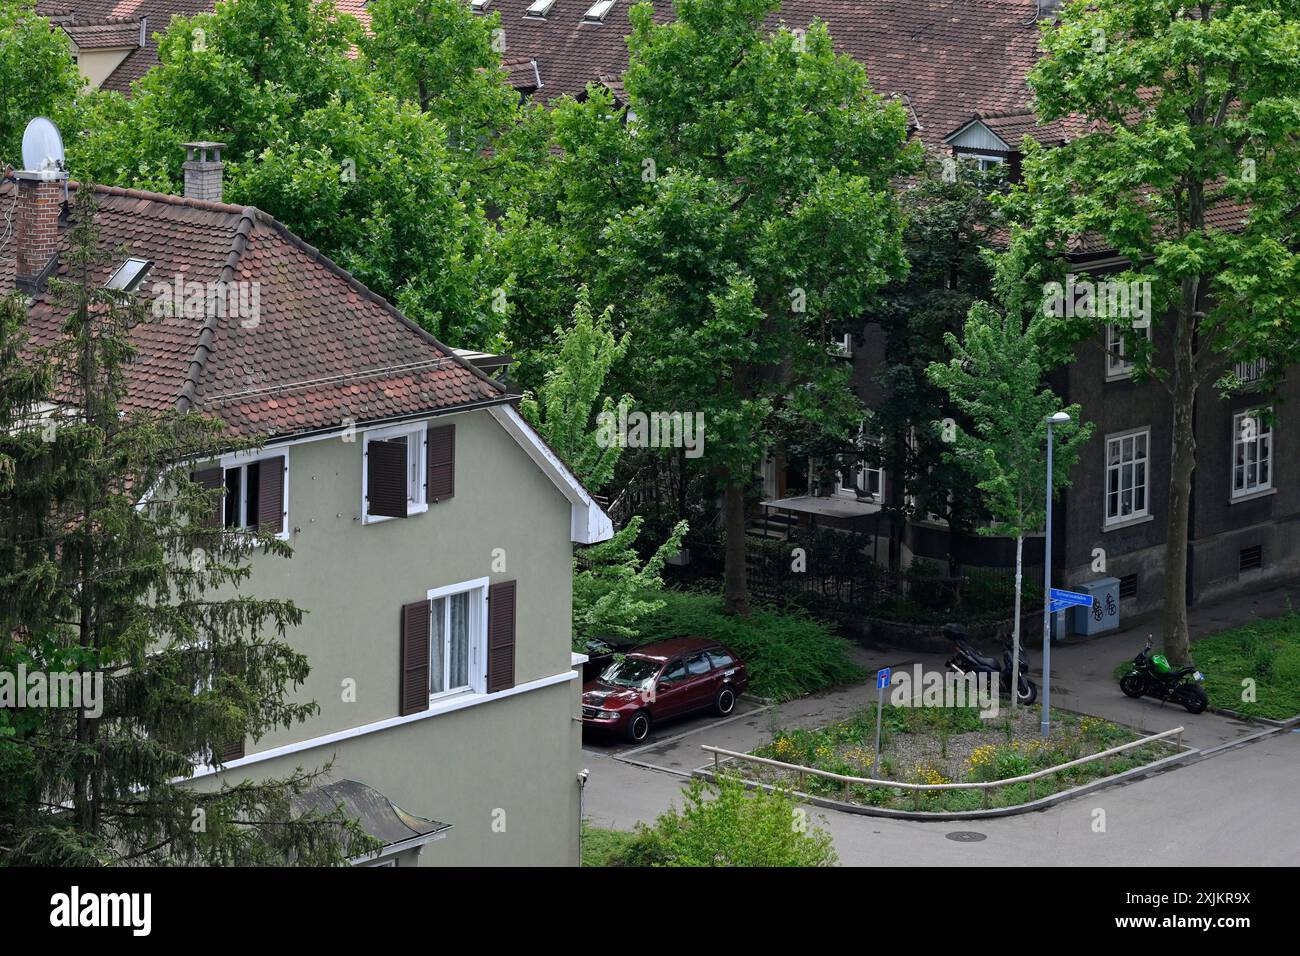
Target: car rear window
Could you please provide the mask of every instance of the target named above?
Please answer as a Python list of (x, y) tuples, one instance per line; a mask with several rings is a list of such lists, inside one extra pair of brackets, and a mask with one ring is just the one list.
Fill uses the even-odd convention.
[(734, 658), (728, 653), (719, 648), (715, 648), (708, 651), (713, 667), (718, 668), (728, 668), (734, 666), (735, 662)]

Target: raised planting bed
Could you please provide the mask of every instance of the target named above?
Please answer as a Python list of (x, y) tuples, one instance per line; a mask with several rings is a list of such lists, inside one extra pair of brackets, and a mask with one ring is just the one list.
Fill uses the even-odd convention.
[[(975, 708), (884, 707), (880, 763), (873, 767), (876, 714), (874, 704), (847, 719), (819, 729), (777, 730), (771, 743), (752, 751), (752, 756), (781, 765), (731, 757), (718, 764), (748, 781), (863, 806), (912, 811), (956, 812), (1013, 807), (1153, 763), (1181, 752), (1181, 729), (1160, 740), (1145, 743), (1096, 759), (1086, 759), (1144, 739), (1142, 734), (1100, 718), (1054, 710), (1049, 738), (1040, 738), (1039, 709), (1003, 710), (998, 716), (983, 718)], [(915, 789), (913, 785), (981, 784), (1023, 777), (1035, 778), (996, 786), (965, 789)]]

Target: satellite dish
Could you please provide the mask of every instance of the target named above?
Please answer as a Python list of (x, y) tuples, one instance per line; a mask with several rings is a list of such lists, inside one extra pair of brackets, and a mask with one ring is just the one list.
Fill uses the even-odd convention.
[(33, 172), (62, 171), (65, 167), (65, 157), (62, 139), (57, 127), (46, 117), (36, 117), (29, 122), (24, 132), (22, 142), (22, 154), (25, 170)]

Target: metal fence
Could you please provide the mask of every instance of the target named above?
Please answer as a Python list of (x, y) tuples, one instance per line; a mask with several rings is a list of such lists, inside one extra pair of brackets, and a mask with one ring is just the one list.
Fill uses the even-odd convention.
[[(941, 624), (958, 613), (966, 624), (1004, 620), (1012, 616), (1015, 587), (1015, 567), (963, 566), (955, 577), (937, 562), (917, 561), (905, 570), (893, 572), (870, 556), (870, 536), (827, 529), (796, 530), (783, 540), (746, 535), (746, 565), (750, 592), (757, 600), (784, 608), (798, 608), (831, 620), (859, 620), (870, 618), (920, 624)], [(686, 562), (667, 568), (664, 575), (675, 583), (690, 584), (722, 580), (725, 562), (725, 542), (719, 535), (690, 535), (684, 543)], [(1042, 606), (1042, 565), (1025, 565), (1022, 584), (1022, 613)]]

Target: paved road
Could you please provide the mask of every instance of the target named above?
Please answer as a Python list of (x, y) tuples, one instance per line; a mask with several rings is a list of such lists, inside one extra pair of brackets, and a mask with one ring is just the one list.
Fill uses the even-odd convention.
[[(1290, 732), (1226, 751), (1194, 764), (1084, 796), (1033, 814), (968, 823), (899, 821), (814, 809), (834, 838), (843, 863), (854, 865), (1066, 864), (1300, 864), (1300, 829), (1294, 822), (1300, 803), (1300, 732)], [(590, 740), (584, 745), (592, 776), (587, 791), (587, 814), (596, 826), (630, 829), (639, 821), (651, 821), (679, 797), (686, 774), (710, 761), (701, 743), (744, 752), (769, 741), (777, 727), (818, 727), (852, 713), (876, 697), (873, 683), (815, 695), (770, 708), (748, 701), (726, 722), (706, 716), (659, 726), (648, 744), (635, 748), (616, 742)], [(1111, 675), (1116, 664), (1140, 650), (1149, 628), (1141, 625), (1097, 639), (1053, 648), (1053, 705), (1094, 714), (1152, 733), (1184, 725), (1187, 744), (1208, 751), (1259, 730), (1259, 726), (1207, 713), (1195, 716), (1157, 702), (1124, 698)], [(1237, 598), (1212, 608), (1194, 609), (1190, 620), (1193, 639), (1256, 617), (1276, 614), (1300, 595), (1293, 586)], [(942, 669), (945, 657), (896, 650), (854, 648), (855, 659), (870, 670), (885, 666)], [(985, 840), (961, 844), (946, 837), (959, 829), (984, 834)], [(1041, 665), (1035, 641), (1027, 639), (1033, 675), (1041, 682)], [(1106, 832), (1093, 832), (1094, 809), (1106, 811)]]
[[(1054, 865), (1200, 865), (1300, 865), (1300, 829), (1295, 822), (1300, 799), (1300, 733), (1281, 734), (1128, 785), (1108, 788), (1032, 814), (970, 822), (926, 822), (891, 820), (810, 808), (813, 819), (831, 833), (842, 864), (867, 866)], [(629, 830), (639, 820), (650, 820), (679, 798), (684, 779), (669, 773), (627, 765), (602, 752), (588, 751), (592, 775), (587, 791), (587, 813), (594, 825)], [(955, 842), (946, 836), (961, 830), (985, 835), (980, 842)], [(1105, 833), (1093, 832), (1094, 810), (1105, 811)]]

